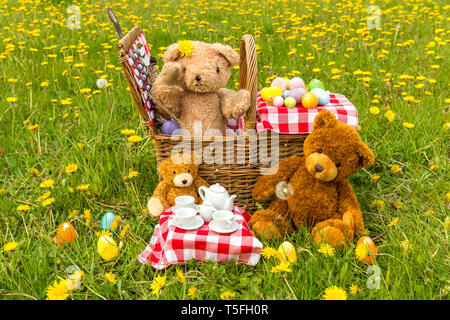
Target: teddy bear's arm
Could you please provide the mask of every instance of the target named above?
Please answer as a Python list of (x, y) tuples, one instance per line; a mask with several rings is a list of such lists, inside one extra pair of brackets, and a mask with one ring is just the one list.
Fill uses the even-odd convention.
[(221, 100), (221, 107), (223, 116), (226, 118), (236, 119), (243, 115), (248, 109), (250, 105), (250, 94), (248, 90), (241, 89), (238, 92), (224, 88), (220, 88), (218, 92)]
[(173, 117), (169, 114), (165, 111), (167, 110), (177, 117), (179, 117), (181, 108), (180, 109), (181, 98), (183, 94), (183, 89), (177, 85), (177, 80), (179, 76), (179, 64), (172, 62), (167, 62), (163, 67), (161, 72), (155, 81), (153, 85), (152, 92), (152, 98), (155, 103), (156, 110), (168, 118)]
[(157, 185), (157, 186), (154, 191), (153, 194), (148, 203), (148, 208), (149, 212), (152, 216), (156, 218), (160, 216), (162, 212), (163, 212), (169, 208), (170, 206), (169, 202), (166, 200), (169, 189), (170, 189), (166, 182), (162, 181)]
[(278, 164), (273, 167), (264, 175), (258, 180), (254, 187), (252, 191), (252, 196), (258, 201), (263, 201), (268, 200), (274, 195), (277, 184), (283, 181), (288, 181), (291, 176), (295, 173), (302, 162), (303, 158), (295, 156), (291, 156), (282, 160)]
[(339, 182), (338, 187), (339, 200), (338, 207), (338, 212), (344, 222), (351, 226), (356, 234), (358, 235), (362, 233), (364, 229), (363, 217), (359, 205), (358, 201), (351, 185), (347, 180), (342, 180), (344, 181)]

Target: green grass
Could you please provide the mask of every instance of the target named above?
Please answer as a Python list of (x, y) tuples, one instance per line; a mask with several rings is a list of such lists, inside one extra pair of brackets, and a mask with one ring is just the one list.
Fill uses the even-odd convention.
[[(268, 86), (266, 79), (275, 75), (292, 77), (295, 69), (304, 80), (321, 79), (329, 90), (346, 95), (358, 109), (362, 138), (376, 154), (376, 164), (353, 175), (351, 180), (365, 216), (366, 227), (372, 237), (382, 233), (393, 218), (400, 217), (399, 223), (376, 242), (380, 252), (375, 263), (381, 269), (381, 289), (369, 290), (367, 268), (355, 258), (354, 245), (327, 258), (307, 242), (308, 230), (302, 229), (284, 238), (297, 247), (298, 261), (287, 274), (270, 273), (276, 259), (263, 259), (255, 266), (191, 262), (158, 272), (148, 266), (141, 266), (136, 258), (150, 240), (156, 222), (142, 211), (157, 182), (154, 147), (142, 126), (117, 59), (117, 35), (105, 12), (106, 1), (74, 1), (81, 9), (81, 30), (69, 30), (66, 26), (68, 1), (44, 1), (38, 6), (7, 0), (0, 1), (0, 187), (8, 193), (0, 192), (0, 247), (13, 240), (20, 243), (15, 252), (0, 252), (0, 295), (1, 299), (46, 298), (46, 289), (54, 280), (66, 277), (64, 270), (73, 263), (85, 271), (81, 288), (70, 295), (74, 299), (187, 299), (188, 288), (194, 285), (203, 299), (217, 299), (224, 291), (233, 291), (238, 299), (320, 299), (326, 287), (336, 285), (348, 290), (352, 284), (359, 285), (360, 292), (349, 299), (448, 299), (449, 284), (448, 237), (444, 224), (448, 214), (449, 171), (448, 162), (449, 133), (443, 127), (449, 120), (449, 16), (446, 1), (383, 1), (378, 4), (383, 11), (381, 29), (365, 29), (369, 2), (363, 1), (274, 1), (261, 4), (256, 1), (230, 1), (228, 7), (217, 2), (163, 1), (122, 1), (113, 7), (125, 32), (140, 24), (152, 46), (152, 53), (160, 55), (168, 45), (183, 38), (228, 43), (238, 50), (240, 37), (247, 32), (253, 34), (258, 48), (259, 87)], [(102, 261), (95, 248), (101, 216), (108, 211), (121, 215), (130, 228), (118, 258), (110, 262)], [(71, 246), (59, 247), (51, 242), (59, 224), (66, 220), (72, 209), (82, 212), (72, 222), (80, 236)], [(56, 201), (45, 208), (36, 199), (46, 191), (38, 186), (44, 179), (55, 179), (50, 195)], [(151, 294), (150, 284), (156, 275), (166, 275), (168, 284), (157, 297)], [(79, 93), (82, 88), (96, 89), (96, 79), (106, 75), (111, 86), (95, 95)], [(145, 139), (133, 147), (121, 133), (122, 129), (134, 129)], [(83, 212), (91, 210), (96, 227), (87, 228), (84, 224)], [(78, 169), (72, 176), (63, 171), (69, 163), (78, 163)], [(131, 167), (140, 175), (129, 181), (122, 180)], [(118, 276), (115, 284), (108, 283), (104, 276), (107, 271)], [(391, 123), (384, 117), (388, 105), (396, 114)], [(176, 269), (188, 274), (184, 283), (177, 282)], [(371, 208), (373, 200), (384, 200), (385, 208)], [(89, 193), (75, 190), (79, 184), (89, 184)], [(400, 243), (406, 239), (412, 248), (405, 254)], [(30, 205), (30, 211), (20, 213), (16, 208), (22, 204)], [(228, 85), (233, 89), (238, 78), (236, 69)], [(23, 122), (28, 120), (39, 127), (31, 132)], [(375, 105), (382, 111), (375, 116), (368, 111)], [(390, 171), (391, 165), (399, 165), (400, 172), (395, 174)], [(340, 79), (333, 78), (332, 68), (339, 69)], [(35, 177), (29, 168), (36, 168), (43, 176)], [(17, 97), (17, 103), (7, 103), (7, 97)], [(404, 101), (404, 96), (413, 96), (416, 102)], [(403, 127), (402, 122), (414, 123), (414, 128)], [(71, 104), (63, 105), (60, 100), (71, 98)], [(282, 241), (265, 243), (277, 248)], [(413, 79), (402, 80), (400, 75), (410, 75)], [(65, 62), (67, 56), (73, 56), (73, 62)], [(377, 182), (370, 179), (375, 175), (381, 176)], [(397, 202), (403, 203), (398, 210), (393, 204)], [(85, 67), (75, 67), (83, 61)]]

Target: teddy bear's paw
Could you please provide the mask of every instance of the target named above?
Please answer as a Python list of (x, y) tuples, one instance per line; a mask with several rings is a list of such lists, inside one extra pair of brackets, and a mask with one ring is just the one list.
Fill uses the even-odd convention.
[(263, 238), (267, 240), (271, 240), (273, 238), (277, 238), (281, 236), (280, 232), (277, 227), (272, 223), (274, 222), (266, 221), (259, 221), (254, 224), (253, 223), (252, 229), (256, 235), (260, 238)]
[(313, 231), (311, 235), (312, 235), (312, 241), (313, 241), (315, 245), (319, 246), (321, 244), (326, 243), (334, 247), (341, 247), (345, 244), (345, 240), (344, 235), (340, 229), (330, 226), (326, 226), (321, 229), (314, 232), (314, 229)]
[(148, 203), (147, 207), (149, 212), (152, 217), (156, 218), (160, 216), (164, 210), (163, 206), (161, 202), (158, 198), (151, 198)]
[(248, 90), (244, 90), (242, 89), (233, 97), (232, 104), (234, 107), (233, 118), (238, 118), (244, 114), (249, 108), (251, 101), (250, 93)]
[(167, 62), (169, 63), (165, 63), (162, 69), (161, 74), (164, 80), (165, 84), (170, 85), (175, 85), (179, 76), (179, 72), (180, 66), (178, 63), (174, 62)]

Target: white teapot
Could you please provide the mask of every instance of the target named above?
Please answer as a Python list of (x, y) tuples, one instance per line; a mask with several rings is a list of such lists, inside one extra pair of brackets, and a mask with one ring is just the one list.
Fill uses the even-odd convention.
[(217, 184), (212, 185), (208, 188), (204, 186), (199, 187), (198, 193), (204, 202), (210, 203), (218, 210), (233, 210), (233, 202), (236, 195), (229, 196), (229, 195), (225, 188), (218, 183)]

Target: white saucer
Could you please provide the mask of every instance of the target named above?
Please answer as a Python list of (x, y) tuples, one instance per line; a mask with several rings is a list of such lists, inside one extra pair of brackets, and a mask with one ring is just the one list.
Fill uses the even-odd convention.
[(226, 228), (220, 227), (220, 228), (216, 226), (215, 222), (214, 220), (209, 223), (209, 228), (213, 231), (217, 232), (218, 233), (231, 233), (239, 229), (239, 224), (235, 221), (234, 220), (231, 226)]
[(193, 222), (189, 225), (183, 226), (178, 225), (175, 220), (175, 217), (172, 221), (172, 224), (177, 227), (181, 229), (188, 230), (195, 230), (203, 226), (204, 222), (204, 221), (201, 216), (197, 215), (196, 215)]

